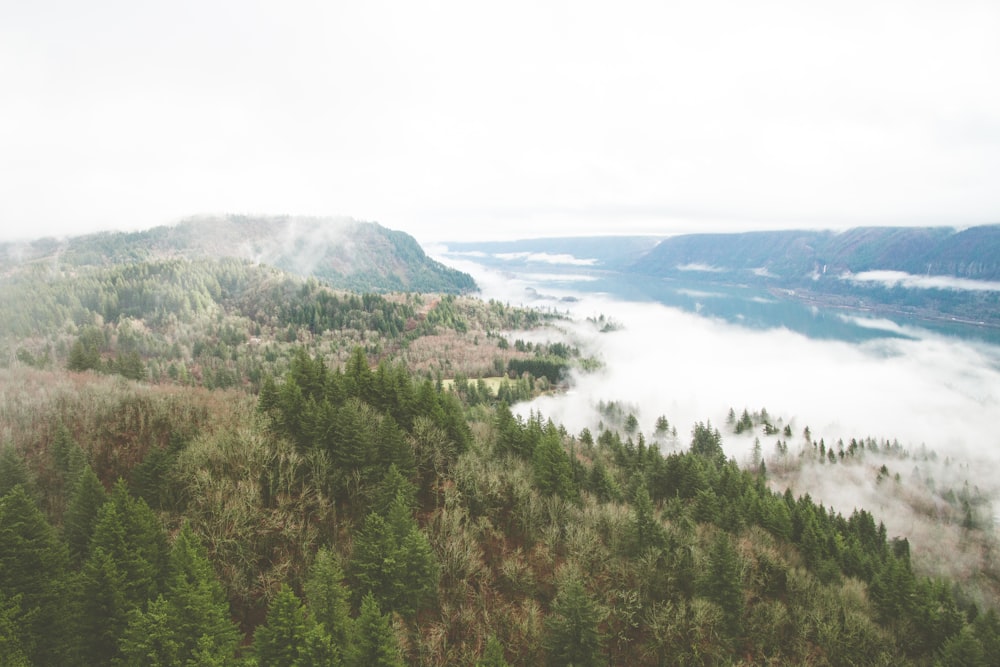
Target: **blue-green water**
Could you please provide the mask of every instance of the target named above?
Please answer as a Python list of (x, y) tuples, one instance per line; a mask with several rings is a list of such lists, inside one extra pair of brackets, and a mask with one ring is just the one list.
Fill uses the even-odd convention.
[[(815, 339), (838, 340), (857, 343), (880, 338), (921, 338), (930, 333), (967, 340), (1000, 345), (1000, 329), (955, 321), (922, 319), (883, 310), (860, 310), (807, 301), (788, 291), (764, 289), (756, 286), (724, 284), (703, 280), (656, 279), (620, 273), (577, 270), (571, 273), (560, 268), (559, 273), (532, 270), (530, 280), (541, 293), (547, 289), (594, 294), (603, 293), (615, 298), (631, 301), (654, 301), (665, 305), (752, 329), (762, 330), (784, 328)], [(575, 273), (581, 280), (569, 280)]]

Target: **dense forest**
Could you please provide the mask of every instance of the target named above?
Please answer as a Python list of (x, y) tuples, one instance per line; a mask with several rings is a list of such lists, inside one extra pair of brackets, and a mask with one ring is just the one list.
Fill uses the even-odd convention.
[[(1000, 619), (987, 598), (964, 581), (927, 577), (913, 565), (910, 542), (861, 508), (846, 516), (813, 501), (807, 493), (773, 488), (769, 468), (792, 464), (781, 454), (742, 465), (723, 454), (723, 433), (707, 420), (680, 434), (665, 415), (647, 435), (622, 405), (602, 405), (602, 427), (573, 434), (539, 413), (520, 418), (510, 405), (558, 386), (568, 369), (586, 370), (598, 364), (560, 336), (560, 315), (450, 295), (349, 293), (243, 260), (174, 259), (55, 269), (42, 263), (20, 268), (0, 281), (5, 313), (0, 384), (0, 665), (701, 665), (734, 664), (996, 665), (1000, 659)], [(800, 454), (838, 465), (890, 446), (861, 440), (829, 446), (805, 432)], [(728, 433), (754, 433), (797, 441), (800, 436), (767, 411), (742, 411), (721, 427)], [(971, 536), (991, 530), (971, 514), (977, 499), (958, 494), (954, 503), (971, 510), (964, 530)]]
[(695, 425), (687, 449), (664, 456), (641, 435), (624, 437), (617, 429), (572, 435), (539, 415), (520, 420), (501, 402), (469, 411), (457, 395), (386, 361), (372, 368), (360, 347), (341, 369), (298, 349), (283, 377), (266, 377), (256, 398), (243, 391), (139, 384), (87, 373), (62, 376), (28, 369), (7, 372), (24, 388), (20, 400), (5, 400), (6, 445), (0, 463), (0, 549), (4, 664), (421, 664), (933, 664), (996, 664), (1000, 627), (995, 611), (977, 608), (953, 582), (930, 580), (913, 572), (906, 540), (887, 538), (887, 528), (861, 509), (844, 518), (803, 496), (769, 490), (764, 472), (740, 468), (722, 453), (720, 432), (708, 423)]

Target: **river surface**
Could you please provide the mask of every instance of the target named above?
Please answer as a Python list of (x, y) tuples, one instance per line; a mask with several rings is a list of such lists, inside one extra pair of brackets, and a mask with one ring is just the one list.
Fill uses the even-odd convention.
[[(492, 258), (441, 255), (442, 260), (473, 275), (487, 299), (553, 310), (570, 316), (565, 329), (585, 354), (593, 354), (606, 364), (603, 373), (573, 376), (568, 394), (531, 405), (568, 420), (567, 427), (591, 426), (594, 404), (620, 399), (633, 403), (646, 427), (663, 413), (685, 434), (695, 421), (722, 422), (730, 409), (767, 409), (802, 427), (826, 427), (830, 438), (868, 436), (901, 440), (913, 447), (932, 446), (949, 451), (955, 449), (1000, 458), (1000, 337), (995, 329), (952, 322), (918, 320), (896, 314), (887, 315), (804, 302), (797, 297), (752, 286), (716, 284), (695, 275), (688, 281), (641, 278), (566, 262), (499, 262)], [(615, 324), (610, 332), (589, 324), (602, 318)]]

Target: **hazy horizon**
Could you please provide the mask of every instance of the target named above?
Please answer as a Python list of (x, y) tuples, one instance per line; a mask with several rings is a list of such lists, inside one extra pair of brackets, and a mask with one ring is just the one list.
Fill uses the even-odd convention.
[(21, 239), (157, 226), (198, 214), (233, 213), (348, 216), (408, 232), (422, 242), (622, 233), (645, 234), (876, 225), (967, 226), (1000, 222), (1000, 89), (992, 83), (1000, 64), (1000, 4), (971, 0), (950, 3), (844, 2), (822, 7), (781, 0), (751, 5), (725, 0), (685, 5), (638, 1), (609, 6), (594, 2), (515, 2), (492, 8), (449, 0), (428, 5), (388, 1), (356, 4), (301, 1), (271, 6), (217, 0), (150, 5), (43, 0), (0, 7), (0, 157), (0, 235)]

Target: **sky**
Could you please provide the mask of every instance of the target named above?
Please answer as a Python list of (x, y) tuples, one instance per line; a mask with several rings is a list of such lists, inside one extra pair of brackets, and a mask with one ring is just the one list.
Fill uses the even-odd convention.
[(1000, 38), (1000, 3), (957, 0), (797, 2), (555, 1), (289, 2), (0, 0), (0, 239), (152, 227), (199, 214), (243, 213), (349, 216), (409, 232), (422, 242), (612, 233), (656, 234), (800, 227), (844, 228), (861, 225), (970, 225), (1000, 222)]

